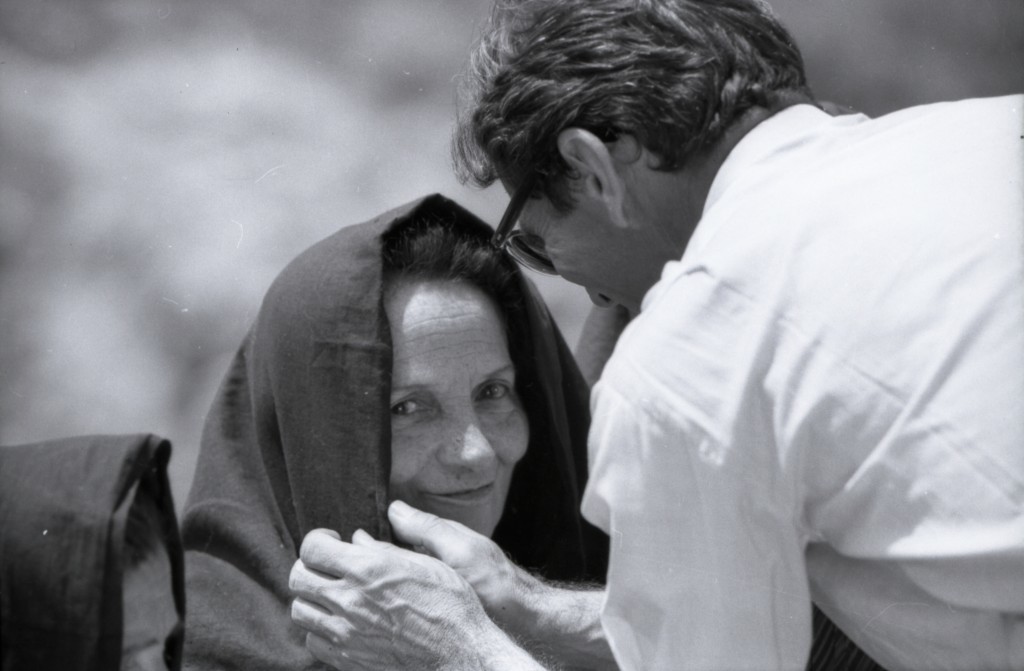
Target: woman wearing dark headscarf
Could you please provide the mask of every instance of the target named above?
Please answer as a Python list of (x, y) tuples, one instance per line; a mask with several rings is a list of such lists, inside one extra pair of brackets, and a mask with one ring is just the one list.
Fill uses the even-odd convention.
[(6, 671), (57, 669), (64, 671), (132, 671), (180, 668), (182, 641), (180, 623), (184, 614), (183, 558), (166, 470), (171, 444), (152, 435), (78, 437), (0, 449), (0, 666)]
[[(305, 633), (291, 623), (288, 577), (304, 535), (316, 528), (333, 529), (346, 538), (361, 527), (379, 539), (391, 539), (385, 511), (390, 500), (400, 497), (490, 535), (517, 563), (553, 580), (604, 580), (608, 540), (579, 517), (579, 501), (586, 477), (587, 388), (542, 301), (513, 264), (486, 248), (491, 229), (467, 211), (441, 196), (432, 196), (387, 213), (365, 224), (345, 228), (300, 255), (275, 281), (220, 390), (207, 421), (198, 466), (183, 525), (188, 571), (189, 606), (185, 661), (188, 668), (298, 669), (318, 666), (304, 646)], [(419, 388), (413, 369), (421, 357), (394, 352), (386, 297), (409, 304), (407, 280), (470, 285), (472, 289), (442, 300), (480, 300), (493, 306), (503, 327), (510, 369), (497, 364), (473, 391), (472, 403), (502, 421), (479, 429), (493, 450), (485, 467), (462, 454), (460, 466), (417, 463), (416, 443), (406, 441), (428, 399), (392, 391)], [(472, 252), (438, 276), (436, 262), (417, 264), (425, 249), (438, 250), (428, 231), (439, 227), (455, 233), (489, 260), (477, 263)], [(468, 432), (459, 440), (467, 452), (476, 435)], [(503, 267), (496, 273), (477, 266), (496, 263)], [(424, 441), (422, 455), (434, 449)]]

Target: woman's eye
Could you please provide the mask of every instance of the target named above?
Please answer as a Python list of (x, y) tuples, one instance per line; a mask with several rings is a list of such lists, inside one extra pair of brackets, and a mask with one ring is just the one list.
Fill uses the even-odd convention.
[(409, 415), (421, 410), (421, 406), (416, 400), (405, 400), (394, 404), (391, 407), (391, 413), (394, 415), (404, 416)]
[(495, 382), (486, 384), (480, 391), (479, 397), (483, 400), (497, 400), (507, 397), (511, 391), (509, 387), (506, 383), (499, 383)]

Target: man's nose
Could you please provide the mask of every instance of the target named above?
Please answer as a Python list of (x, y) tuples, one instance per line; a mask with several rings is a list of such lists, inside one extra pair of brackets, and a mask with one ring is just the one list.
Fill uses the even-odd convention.
[(593, 304), (599, 307), (610, 307), (613, 303), (612, 299), (607, 296), (606, 295), (588, 288), (586, 290)]

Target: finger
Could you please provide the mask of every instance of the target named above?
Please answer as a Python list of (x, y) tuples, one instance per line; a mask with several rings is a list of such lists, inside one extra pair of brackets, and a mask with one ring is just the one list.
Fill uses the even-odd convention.
[(382, 546), (394, 547), (391, 544), (373, 539), (367, 532), (362, 529), (358, 529), (353, 533), (352, 540), (352, 544), (357, 546), (366, 547), (374, 547), (384, 549)]
[(306, 534), (300, 547), (299, 556), (303, 557), (305, 553), (334, 547), (335, 543), (342, 543), (339, 533), (326, 529), (315, 529)]
[(298, 562), (293, 566), (290, 584), (294, 593), (316, 601), (334, 611), (336, 590), (326, 584), (344, 580), (350, 586), (365, 586), (385, 575), (400, 573), (409, 570), (400, 565), (408, 559), (421, 566), (436, 559), (406, 551), (384, 542), (374, 540), (364, 532), (353, 536), (360, 544), (347, 543), (328, 536), (327, 534), (310, 532), (304, 540)]
[(390, 543), (373, 539), (368, 533), (360, 529), (353, 534), (352, 544), (375, 553), (385, 553), (391, 555), (398, 560), (406, 560), (428, 568), (435, 564), (438, 560), (430, 555), (404, 549)]
[(324, 528), (317, 528), (308, 533), (321, 533), (326, 534), (338, 540), (341, 540), (341, 537), (339, 533), (333, 530)]
[(311, 591), (321, 584), (324, 577), (309, 570), (300, 558), (294, 563), (290, 572), (288, 585), (290, 590), (295, 591)]
[(322, 635), (326, 635), (330, 631), (327, 625), (327, 621), (331, 613), (316, 603), (298, 596), (293, 600), (290, 612), (291, 618), (294, 623), (307, 631)]
[[(375, 623), (368, 618), (368, 613), (359, 609), (356, 603), (352, 602), (339, 613), (327, 612), (316, 604), (297, 597), (292, 603), (290, 614), (293, 623), (307, 634), (313, 634), (337, 648), (348, 649), (365, 636)], [(356, 619), (352, 619), (353, 614)]]
[(328, 576), (317, 571), (309, 569), (301, 560), (297, 560), (293, 566), (289, 575), (289, 588), (295, 596), (301, 597), (318, 604), (328, 610), (333, 610), (338, 606), (336, 598), (332, 598), (339, 589), (343, 589), (345, 585), (342, 580), (332, 576)]
[(403, 549), (391, 543), (383, 541), (376, 540), (365, 531), (361, 529), (357, 529), (352, 536), (352, 545), (370, 549), (376, 551), (392, 551), (401, 552)]
[(300, 549), (300, 558), (307, 568), (318, 571), (331, 577), (344, 577), (353, 571), (356, 564), (367, 555), (365, 550), (340, 540), (336, 534), (326, 532), (326, 530), (314, 530), (306, 535)]
[(344, 664), (349, 655), (342, 648), (334, 645), (324, 638), (313, 633), (307, 633), (305, 642), (307, 650), (318, 660), (327, 664), (336, 669), (343, 669), (352, 668)]
[(388, 509), (389, 520), (396, 537), (400, 540), (415, 547), (422, 547), (431, 555), (443, 560), (454, 552), (460, 550), (468, 543), (472, 542), (478, 534), (458, 522), (444, 519), (432, 514), (418, 510), (401, 501), (395, 500)]

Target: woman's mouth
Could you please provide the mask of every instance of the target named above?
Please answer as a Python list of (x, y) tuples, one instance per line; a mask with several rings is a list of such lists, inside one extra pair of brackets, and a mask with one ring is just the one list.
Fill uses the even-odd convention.
[(464, 489), (454, 490), (442, 493), (423, 493), (426, 497), (439, 501), (457, 504), (477, 504), (489, 498), (494, 490), (494, 482), (477, 487)]

